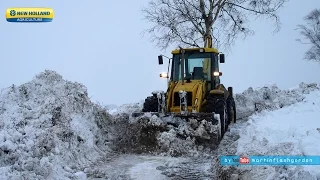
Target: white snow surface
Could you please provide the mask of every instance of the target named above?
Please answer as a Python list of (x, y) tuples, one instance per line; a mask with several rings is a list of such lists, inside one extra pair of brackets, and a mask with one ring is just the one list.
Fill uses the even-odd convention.
[(86, 167), (90, 166), (103, 157), (108, 156), (109, 150), (105, 143), (108, 139), (107, 132), (102, 128), (98, 128), (104, 124), (106, 114), (102, 116), (104, 110), (91, 102), (87, 95), (87, 90), (83, 85), (63, 80), (61, 76), (55, 72), (48, 70), (39, 74), (31, 81), (20, 86), (11, 85), (11, 87), (1, 90), (0, 99), (0, 179), (86, 179), (82, 171)]
[(149, 180), (151, 176), (153, 180), (163, 180), (168, 178), (166, 176), (161, 174), (161, 171), (157, 170), (156, 168), (161, 165), (162, 165), (163, 162), (157, 163), (155, 163), (151, 161), (144, 161), (144, 162), (136, 164), (135, 166), (130, 169), (130, 177), (137, 180)]
[(237, 118), (242, 119), (246, 118), (250, 116), (256, 112), (260, 112), (263, 110), (274, 110), (300, 102), (305, 98), (303, 94), (307, 94), (310, 92), (315, 90), (319, 90), (319, 85), (315, 83), (308, 84), (304, 83), (300, 83), (298, 87), (286, 90), (282, 90), (277, 87), (276, 84), (273, 84), (259, 88), (254, 89), (250, 87), (242, 93), (235, 94), (234, 98), (235, 98), (237, 113)]
[(144, 102), (142, 99), (141, 101), (137, 103), (125, 104), (118, 106), (112, 106), (107, 109), (108, 113), (112, 115), (126, 114), (130, 114), (134, 112), (141, 112), (143, 106), (143, 102)]
[[(303, 101), (281, 109), (270, 112), (264, 111), (258, 114), (251, 116), (247, 122), (243, 126), (238, 128), (240, 132), (240, 138), (238, 141), (237, 155), (301, 155), (320, 156), (320, 123), (319, 119), (320, 115), (320, 91), (314, 91), (306, 94)], [(273, 166), (265, 166), (263, 170), (259, 167), (250, 167), (252, 179), (278, 179), (279, 177), (291, 179), (320, 179), (320, 166), (309, 166), (288, 166), (286, 170)]]
[[(294, 147), (293, 149), (287, 148), (288, 152), (283, 154), (300, 155), (320, 155), (320, 146), (316, 146), (320, 143), (320, 93), (318, 90), (307, 95), (303, 102), (297, 103), (285, 108), (270, 112), (264, 112), (251, 116), (248, 121), (246, 129), (241, 134), (238, 151), (241, 152), (245, 152), (254, 151), (255, 154), (270, 154), (269, 149), (264, 148), (264, 146), (269, 145), (273, 146), (276, 145), (290, 142)], [(254, 142), (259, 142), (260, 144), (252, 143)]]

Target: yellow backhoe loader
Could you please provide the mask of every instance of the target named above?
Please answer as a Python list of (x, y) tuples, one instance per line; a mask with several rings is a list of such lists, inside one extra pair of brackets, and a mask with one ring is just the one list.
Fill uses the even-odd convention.
[[(216, 49), (212, 47), (212, 37), (208, 35), (205, 39), (205, 43), (204, 48), (181, 48), (172, 51), (172, 58), (168, 58), (169, 60), (168, 72), (161, 73), (159, 77), (168, 78), (168, 88), (166, 92), (161, 91), (152, 93), (153, 95), (146, 98), (143, 107), (142, 112), (132, 114), (132, 117), (137, 117), (142, 115), (147, 112), (154, 114), (160, 117), (170, 116), (183, 118), (187, 121), (192, 118), (201, 121), (205, 120), (213, 124), (215, 128), (211, 131), (210, 140), (212, 143), (219, 144), (230, 123), (236, 123), (236, 107), (231, 86), (226, 89), (224, 85), (220, 83), (220, 77), (222, 74), (219, 70), (219, 64), (225, 62), (225, 56)], [(163, 64), (163, 55), (159, 55), (158, 60), (160, 65)]]

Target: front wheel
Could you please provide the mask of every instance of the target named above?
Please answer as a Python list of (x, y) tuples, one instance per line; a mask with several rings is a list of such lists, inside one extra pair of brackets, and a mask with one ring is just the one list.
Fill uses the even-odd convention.
[(227, 122), (228, 120), (227, 105), (225, 100), (223, 96), (211, 95), (209, 95), (206, 103), (204, 109), (205, 112), (210, 113), (215, 112), (213, 113), (218, 114), (220, 115), (221, 131), (221, 139), (227, 130), (228, 126)]
[(158, 112), (158, 98), (154, 96), (150, 96), (146, 98), (144, 103), (143, 106), (142, 112)]

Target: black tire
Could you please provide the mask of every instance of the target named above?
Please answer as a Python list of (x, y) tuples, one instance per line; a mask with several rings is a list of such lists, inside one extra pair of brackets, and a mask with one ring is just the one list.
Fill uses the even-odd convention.
[(227, 129), (228, 124), (227, 122), (228, 118), (227, 109), (227, 105), (225, 100), (223, 96), (213, 95), (209, 94), (211, 95), (208, 95), (207, 101), (205, 105), (204, 110), (206, 113), (210, 113), (214, 112), (220, 115), (221, 127), (221, 140)]
[(150, 96), (146, 98), (143, 106), (142, 112), (158, 112), (158, 99), (154, 96)]
[(228, 120), (228, 124), (232, 123), (236, 123), (236, 108), (234, 99), (231, 97), (230, 96), (227, 100), (227, 104)]

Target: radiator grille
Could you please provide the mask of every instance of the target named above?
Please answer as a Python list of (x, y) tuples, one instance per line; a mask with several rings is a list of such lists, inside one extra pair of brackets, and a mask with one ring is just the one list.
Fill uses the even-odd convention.
[[(176, 92), (174, 94), (174, 106), (180, 106), (180, 99), (179, 94), (180, 93)], [(192, 92), (187, 92), (187, 106), (192, 106)]]

